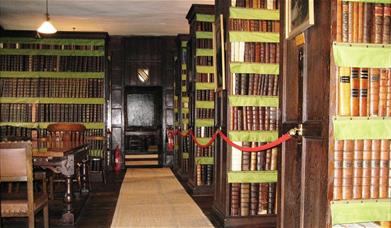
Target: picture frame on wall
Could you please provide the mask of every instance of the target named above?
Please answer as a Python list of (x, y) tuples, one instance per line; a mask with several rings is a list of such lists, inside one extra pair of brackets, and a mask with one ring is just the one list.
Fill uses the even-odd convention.
[(300, 33), (304, 31), (313, 25), (314, 25), (314, 0), (287, 0), (285, 8), (286, 26), (286, 38), (288, 39), (292, 38)]

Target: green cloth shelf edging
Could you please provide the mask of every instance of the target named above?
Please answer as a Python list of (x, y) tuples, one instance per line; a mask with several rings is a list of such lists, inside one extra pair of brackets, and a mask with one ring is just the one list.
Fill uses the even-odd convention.
[(255, 142), (253, 141), (260, 142), (270, 142), (276, 140), (278, 137), (278, 132), (276, 131), (229, 131), (228, 133), (228, 137), (229, 137), (231, 141), (250, 142)]
[(235, 107), (249, 106), (266, 107), (278, 107), (279, 105), (279, 98), (276, 96), (252, 96), (240, 95), (234, 96), (236, 95), (231, 95), (228, 97), (230, 106)]
[(68, 50), (48, 49), (0, 49), (0, 55), (36, 55), (57, 56), (104, 56), (105, 53), (104, 50)]
[(279, 64), (272, 64), (252, 63), (245, 63), (231, 62), (230, 65), (230, 69), (231, 73), (246, 73), (263, 74), (267, 74), (278, 75), (279, 73)]
[(276, 169), (271, 171), (229, 171), (228, 174), (228, 183), (273, 183), (277, 182), (277, 178), (278, 174)]
[(213, 165), (214, 163), (214, 158), (212, 157), (195, 157), (195, 163), (198, 165)]
[(196, 39), (213, 39), (213, 32), (203, 32), (200, 31), (196, 32)]
[(369, 3), (378, 3), (391, 4), (391, 0), (341, 0), (344, 1), (358, 2)]
[[(36, 123), (30, 122), (0, 122), (0, 126), (12, 126), (16, 127), (33, 128), (40, 128), (45, 129), (51, 123), (47, 122), (34, 122)], [(90, 122), (88, 123), (80, 123), (84, 125), (85, 125), (87, 129), (101, 129), (105, 127), (105, 124), (102, 122)]]
[(195, 106), (195, 108), (199, 108), (212, 109), (214, 108), (214, 101), (196, 101)]
[(0, 103), (31, 103), (52, 104), (104, 104), (106, 99), (102, 98), (60, 98), (34, 97), (0, 97)]
[(213, 56), (213, 49), (198, 48), (197, 50), (196, 48), (196, 56)]
[(201, 126), (208, 127), (213, 127), (214, 125), (214, 119), (196, 119), (195, 122), (195, 126), (198, 127), (203, 127)]
[(214, 22), (215, 20), (215, 19), (214, 15), (204, 14), (196, 14), (196, 21), (205, 22)]
[(331, 201), (330, 205), (332, 221), (332, 224), (359, 223), (363, 222), (382, 221), (391, 221), (391, 199), (376, 199), (372, 200), (362, 200), (340, 201)]
[(391, 139), (391, 118), (373, 117), (335, 117), (333, 120), (334, 136), (336, 140), (351, 140), (370, 139), (374, 140), (379, 139)]
[(105, 40), (101, 39), (59, 39), (47, 38), (41, 39), (22, 37), (2, 37), (0, 40), (1, 43), (13, 43), (34, 44), (38, 44), (59, 45), (87, 45), (104, 46), (105, 42)]
[(196, 68), (196, 72), (199, 73), (214, 73), (215, 70), (213, 66), (201, 66), (197, 65)]
[(247, 8), (235, 7), (230, 7), (229, 12), (230, 18), (233, 19), (239, 19), (260, 20), (280, 20), (280, 17), (279, 10), (256, 9)]
[(189, 159), (189, 153), (182, 153), (182, 158), (185, 159)]
[(38, 71), (34, 72), (24, 71), (26, 72), (20, 71), (0, 71), (0, 78), (57, 78), (76, 79), (91, 78), (102, 79), (106, 76), (104, 72), (54, 72)]
[(196, 90), (214, 90), (216, 86), (214, 82), (210, 83), (198, 82), (196, 84)]
[(275, 43), (279, 43), (280, 39), (279, 33), (265, 32), (256, 32), (236, 31), (231, 31), (230, 30), (229, 35), (230, 42), (262, 42)]

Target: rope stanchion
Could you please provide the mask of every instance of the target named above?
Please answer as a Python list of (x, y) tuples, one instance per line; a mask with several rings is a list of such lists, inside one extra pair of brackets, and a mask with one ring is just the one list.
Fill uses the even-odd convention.
[(182, 137), (188, 137), (189, 135), (193, 138), (192, 139), (199, 147), (204, 148), (210, 146), (214, 141), (217, 137), (218, 135), (227, 143), (231, 146), (235, 148), (244, 152), (255, 152), (267, 150), (275, 147), (289, 140), (295, 135), (300, 135), (300, 129), (296, 128), (292, 129), (287, 133), (283, 135), (276, 140), (260, 146), (251, 148), (247, 147), (243, 147), (236, 144), (227, 137), (222, 131), (218, 130), (214, 133), (211, 139), (205, 144), (201, 144), (197, 139), (194, 134), (193, 130), (189, 130), (186, 134), (182, 134), (182, 132), (178, 130), (175, 131), (175, 134), (179, 135)]

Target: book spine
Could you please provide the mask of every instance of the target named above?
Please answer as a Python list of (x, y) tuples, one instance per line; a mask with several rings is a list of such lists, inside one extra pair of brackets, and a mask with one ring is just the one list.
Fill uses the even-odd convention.
[(381, 140), (380, 156), (379, 185), (379, 198), (387, 198), (388, 196), (388, 187), (390, 164), (390, 140)]
[(369, 87), (370, 95), (369, 93), (370, 105), (369, 112), (370, 116), (378, 116), (379, 112), (379, 93), (380, 81), (379, 83), (380, 77), (380, 70), (375, 68), (371, 68), (370, 71), (370, 78)]
[(365, 199), (369, 199), (370, 197), (371, 176), (371, 162), (372, 140), (364, 140), (363, 155), (363, 170), (362, 189), (362, 198)]
[(370, 193), (370, 197), (371, 199), (375, 199), (379, 198), (379, 190), (380, 170), (380, 158), (381, 144), (381, 140), (373, 140), (372, 142), (371, 161), (371, 178)]
[(346, 140), (344, 141), (343, 154), (343, 167), (342, 172), (343, 176), (342, 185), (342, 199), (347, 200), (352, 199), (352, 194), (353, 174), (353, 166), (354, 146), (354, 141), (350, 140)]
[(363, 161), (363, 149), (364, 145), (363, 144), (363, 140), (355, 140), (354, 145), (353, 169), (353, 199), (361, 199), (362, 197), (362, 177), (363, 169), (362, 165)]
[(339, 115), (344, 116), (348, 116), (351, 114), (350, 109), (351, 92), (350, 72), (350, 68), (340, 67), (339, 70), (339, 94), (338, 99), (339, 97), (338, 106), (339, 104), (338, 111)]

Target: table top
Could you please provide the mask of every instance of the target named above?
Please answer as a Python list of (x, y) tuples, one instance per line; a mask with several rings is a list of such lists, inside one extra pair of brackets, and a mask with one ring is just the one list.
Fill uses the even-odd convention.
[(71, 154), (74, 153), (87, 146), (87, 143), (71, 141), (33, 141), (32, 144), (32, 153), (33, 157), (63, 157)]

